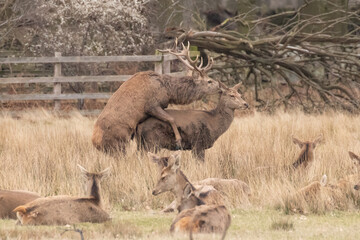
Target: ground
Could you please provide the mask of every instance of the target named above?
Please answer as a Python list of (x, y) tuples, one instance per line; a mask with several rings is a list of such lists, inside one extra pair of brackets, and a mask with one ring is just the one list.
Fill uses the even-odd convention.
[[(232, 218), (232, 222), (226, 239), (328, 239), (360, 239), (360, 211), (353, 212), (335, 211), (319, 215), (287, 215), (280, 211), (272, 209), (260, 209), (244, 210), (236, 209), (231, 212)], [(75, 228), (82, 231), (85, 239), (182, 239), (188, 239), (188, 236), (182, 235), (171, 236), (168, 230), (175, 213), (165, 214), (155, 211), (121, 211), (119, 210), (112, 213), (113, 218), (111, 222), (100, 224), (93, 224), (85, 223), (75, 225)], [(0, 239), (80, 239), (80, 234), (73, 231), (64, 231), (73, 229), (73, 226), (19, 226), (15, 225), (15, 220), (0, 220)], [(194, 238), (197, 239), (219, 239), (219, 235), (201, 235)]]

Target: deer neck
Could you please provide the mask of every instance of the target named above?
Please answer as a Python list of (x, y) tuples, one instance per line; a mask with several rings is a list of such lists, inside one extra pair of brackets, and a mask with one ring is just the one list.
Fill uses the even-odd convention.
[(166, 83), (163, 85), (167, 88), (169, 97), (169, 103), (172, 104), (182, 104), (180, 105), (188, 104), (197, 100), (201, 99), (202, 96), (203, 98), (204, 93), (198, 88), (197, 88), (193, 77), (185, 76), (186, 77), (182, 77), (178, 78), (172, 77), (165, 79)]
[(191, 185), (193, 189), (195, 189), (181, 170), (177, 170), (176, 174), (177, 179), (177, 183), (174, 189), (173, 190), (173, 194), (175, 195), (177, 204), (177, 208), (180, 205), (183, 193), (185, 188), (187, 184), (189, 184)]
[(213, 128), (215, 129), (214, 133), (214, 137), (218, 137), (222, 134), (228, 129), (232, 122), (234, 118), (234, 109), (231, 109), (225, 106), (225, 104), (220, 101), (216, 108), (213, 110), (211, 112), (214, 119), (215, 125), (216, 123), (217, 128)]
[(91, 182), (90, 187), (88, 190), (88, 196), (92, 198), (93, 198), (94, 202), (98, 205), (100, 205), (101, 204), (100, 191), (99, 181), (93, 177)]

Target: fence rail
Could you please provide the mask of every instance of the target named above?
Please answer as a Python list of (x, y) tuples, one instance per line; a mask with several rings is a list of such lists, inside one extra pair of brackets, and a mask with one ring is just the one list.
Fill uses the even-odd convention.
[[(48, 63), (54, 64), (54, 75), (51, 77), (18, 77), (0, 78), (0, 84), (13, 84), (36, 83), (48, 83), (53, 84), (53, 94), (0, 94), (0, 102), (15, 101), (44, 100), (54, 100), (54, 110), (60, 110), (60, 100), (93, 99), (108, 99), (113, 94), (109, 92), (95, 93), (61, 93), (61, 83), (67, 83), (90, 82), (117, 82), (125, 81), (133, 75), (112, 75), (90, 76), (62, 76), (61, 65), (63, 63), (97, 63), (120, 62), (154, 62), (154, 71), (160, 74), (180, 75), (184, 75), (184, 72), (170, 73), (170, 62), (177, 58), (172, 55), (155, 55), (121, 56), (61, 56), (61, 53), (56, 52), (54, 57), (38, 57), (0, 58), (0, 64), (25, 64)], [(192, 52), (192, 56), (198, 53), (196, 52)]]

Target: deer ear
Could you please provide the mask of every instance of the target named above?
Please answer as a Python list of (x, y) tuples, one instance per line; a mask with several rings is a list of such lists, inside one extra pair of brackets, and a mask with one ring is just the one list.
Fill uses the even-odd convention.
[(296, 144), (301, 148), (303, 147), (304, 143), (296, 138), (294, 137), (292, 137), (293, 143)]
[(238, 91), (238, 90), (243, 84), (244, 83), (240, 82), (239, 83), (233, 86), (232, 89), (234, 89), (234, 90)]
[(154, 163), (156, 163), (159, 169), (160, 172), (163, 168), (168, 166), (168, 160), (170, 159), (163, 157), (163, 158), (156, 155), (150, 152), (148, 152), (148, 156), (150, 160), (151, 159)]
[(171, 168), (174, 172), (175, 171), (180, 167), (180, 163), (181, 153), (180, 151), (175, 152), (177, 153), (172, 154), (169, 158), (168, 166), (171, 166)]
[(88, 177), (89, 173), (89, 171), (87, 170), (79, 164), (76, 165), (79, 167), (83, 177), (86, 178)]
[(190, 197), (193, 192), (191, 185), (188, 183), (187, 183), (184, 189), (183, 193), (183, 197), (187, 199), (188, 198)]
[(324, 174), (321, 179), (320, 184), (321, 186), (325, 186), (327, 183), (327, 176), (328, 175)]
[(356, 154), (350, 151), (348, 152), (351, 159), (357, 161), (357, 164), (360, 164), (360, 157), (356, 155)]
[(107, 178), (110, 174), (110, 167), (107, 168), (99, 173), (99, 176), (101, 176), (101, 179)]
[(154, 154), (150, 152), (148, 152), (147, 155), (149, 159), (150, 159), (155, 163), (157, 163), (160, 159), (160, 157), (159, 156)]
[(322, 142), (323, 138), (323, 135), (322, 134), (320, 135), (315, 139), (313, 143), (314, 145), (315, 148), (317, 144), (321, 142)]
[(23, 214), (25, 214), (27, 211), (26, 207), (23, 205), (17, 207), (13, 210), (11, 211), (14, 212), (19, 212)]

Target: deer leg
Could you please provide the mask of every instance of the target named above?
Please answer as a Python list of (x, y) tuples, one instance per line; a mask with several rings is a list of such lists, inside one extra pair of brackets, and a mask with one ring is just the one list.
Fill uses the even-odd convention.
[(173, 202), (169, 204), (166, 208), (161, 211), (162, 213), (173, 212), (175, 211), (176, 207), (177, 203), (176, 205), (176, 200), (173, 201)]
[(157, 107), (148, 112), (146, 113), (161, 120), (169, 123), (171, 126), (175, 135), (176, 145), (177, 150), (181, 149), (181, 136), (177, 128), (177, 126), (175, 123), (175, 119), (160, 107)]

